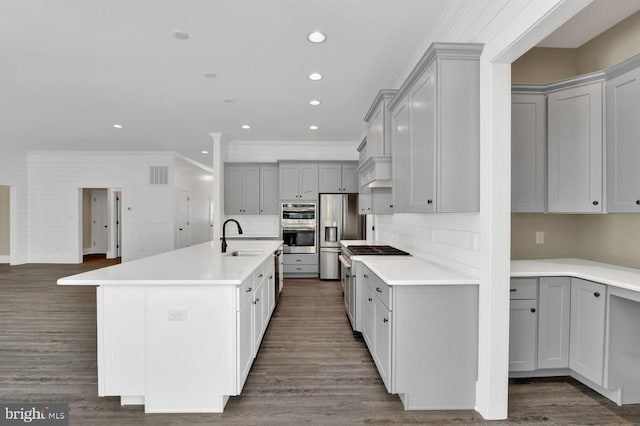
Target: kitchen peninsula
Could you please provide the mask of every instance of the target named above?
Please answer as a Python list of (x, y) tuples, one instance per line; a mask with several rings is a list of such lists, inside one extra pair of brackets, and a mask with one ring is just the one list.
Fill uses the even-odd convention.
[(227, 253), (222, 253), (218, 242), (209, 242), (101, 269), (58, 279), (58, 285), (97, 285), (98, 371), (98, 396), (120, 396), (122, 405), (144, 405), (147, 413), (170, 412), (222, 412), (229, 396), (240, 394), (275, 306), (275, 292), (281, 285), (275, 273), (274, 254), (281, 246), (282, 241), (230, 241)]

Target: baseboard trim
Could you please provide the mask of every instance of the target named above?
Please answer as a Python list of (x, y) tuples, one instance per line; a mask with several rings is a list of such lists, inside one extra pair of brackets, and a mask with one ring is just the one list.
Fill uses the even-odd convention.
[(0, 264), (9, 264), (10, 262), (10, 256), (8, 255), (0, 255)]

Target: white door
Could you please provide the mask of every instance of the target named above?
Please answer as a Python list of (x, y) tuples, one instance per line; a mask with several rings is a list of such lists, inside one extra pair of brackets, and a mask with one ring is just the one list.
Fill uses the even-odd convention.
[(188, 191), (180, 190), (177, 196), (177, 218), (176, 223), (177, 227), (176, 234), (176, 248), (183, 248), (189, 246), (189, 195)]
[(107, 189), (95, 189), (91, 191), (92, 202), (91, 211), (91, 229), (92, 253), (97, 254), (107, 253), (108, 239), (108, 216), (107, 193)]

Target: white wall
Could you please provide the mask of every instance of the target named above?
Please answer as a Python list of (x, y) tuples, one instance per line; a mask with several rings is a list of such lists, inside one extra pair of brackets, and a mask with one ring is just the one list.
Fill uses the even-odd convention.
[(174, 185), (176, 191), (183, 190), (189, 192), (189, 245), (193, 245), (211, 240), (212, 236), (212, 230), (210, 221), (211, 215), (211, 185), (213, 178), (211, 169), (180, 156), (176, 156), (175, 178)]
[(33, 263), (81, 263), (81, 249), (80, 228), (82, 220), (80, 202), (80, 188), (121, 188), (123, 208), (122, 229), (122, 260), (127, 261), (174, 249), (175, 194), (172, 185), (173, 177), (171, 172), (168, 186), (154, 186), (149, 184), (149, 165), (165, 165), (174, 170), (174, 153), (98, 152), (30, 152), (28, 156), (28, 180), (29, 184), (28, 207), (28, 222), (29, 236), (28, 262)]
[(10, 186), (10, 264), (22, 264), (27, 262), (28, 250), (27, 203), (27, 156), (26, 152), (4, 146), (1, 151), (0, 160), (0, 184)]

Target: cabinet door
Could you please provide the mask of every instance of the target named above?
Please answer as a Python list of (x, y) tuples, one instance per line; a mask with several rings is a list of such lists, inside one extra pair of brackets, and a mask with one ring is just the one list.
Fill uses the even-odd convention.
[(280, 164), (279, 169), (279, 196), (280, 200), (294, 200), (299, 199), (299, 170), (297, 164)]
[(260, 209), (260, 167), (244, 167), (244, 195), (243, 193), (244, 203), (243, 214), (258, 214)]
[(567, 368), (569, 364), (570, 309), (571, 281), (570, 277), (540, 277), (539, 282), (538, 346), (537, 368)]
[(537, 323), (536, 300), (524, 299), (526, 300), (511, 300), (510, 315), (509, 356), (509, 371), (533, 371), (536, 366), (536, 331)]
[(237, 357), (238, 361), (237, 376), (237, 394), (240, 394), (247, 377), (254, 358), (253, 343), (253, 337), (252, 333), (253, 325), (252, 313), (253, 309), (251, 303), (248, 302), (241, 306), (239, 311), (237, 311)]
[(402, 102), (398, 104), (392, 113), (392, 124), (391, 128), (392, 134), (392, 148), (393, 152), (392, 159), (392, 166), (393, 186), (392, 190), (393, 198), (393, 204), (396, 212), (403, 213), (409, 212), (408, 199), (409, 201), (410, 174), (408, 165), (410, 160), (409, 153), (409, 115), (408, 100), (405, 98)]
[(640, 144), (637, 139), (640, 134), (640, 68), (607, 81), (607, 122), (606, 126), (607, 138), (607, 194), (608, 212), (640, 212)]
[(374, 349), (372, 353), (380, 375), (388, 391), (391, 392), (391, 326), (392, 312), (388, 310), (380, 300), (376, 297), (374, 301)]
[(279, 214), (278, 174), (278, 167), (262, 166), (260, 169), (260, 214)]
[(301, 164), (299, 167), (299, 179), (300, 199), (314, 201), (318, 200), (318, 164)]
[(390, 188), (380, 188), (372, 190), (371, 194), (371, 198), (372, 210), (374, 214), (393, 214), (393, 207), (392, 192)]
[(606, 289), (604, 285), (576, 278), (571, 278), (570, 359), (569, 363), (570, 369), (578, 373), (599, 385), (603, 384), (604, 356), (605, 304)]
[(364, 290), (364, 296), (362, 302), (362, 331), (363, 337), (371, 353), (374, 353), (374, 323), (375, 319), (374, 314), (374, 301), (375, 297), (365, 282), (362, 287)]
[(342, 192), (349, 193), (358, 193), (359, 187), (359, 178), (357, 168), (357, 164), (342, 164)]
[(273, 264), (267, 271), (266, 273), (267, 281), (267, 285), (265, 297), (267, 309), (265, 309), (265, 327), (266, 327), (272, 314), (275, 307), (275, 285), (276, 287), (275, 278), (275, 274)]
[(225, 214), (230, 215), (242, 214), (244, 209), (244, 167), (240, 166), (230, 166), (225, 168)]
[(318, 165), (319, 179), (319, 193), (337, 193), (342, 192), (342, 188), (341, 165), (336, 163), (326, 163)]
[(362, 215), (368, 214), (372, 214), (373, 213), (372, 208), (372, 195), (369, 191), (369, 193), (360, 193), (359, 196), (358, 205), (359, 213)]
[(512, 187), (512, 212), (545, 212), (546, 176), (546, 125), (546, 107), (544, 94), (513, 94), (512, 99), (511, 133)]
[(602, 112), (602, 83), (594, 83), (588, 85), (567, 89), (552, 93), (548, 97), (548, 212), (583, 213), (597, 213), (602, 211), (602, 161), (603, 157)]
[(414, 212), (435, 212), (435, 169), (436, 117), (436, 100), (435, 63), (428, 67), (409, 93), (410, 135), (409, 155), (410, 181), (410, 210)]
[(264, 324), (263, 315), (265, 303), (264, 300), (264, 284), (259, 284), (254, 293), (253, 306), (253, 312), (252, 316), (253, 322), (253, 328), (252, 332), (253, 338), (253, 357), (256, 358), (262, 338), (264, 329)]
[(367, 158), (372, 155), (384, 155), (384, 102), (380, 102), (377, 108), (373, 113), (368, 123), (367, 132)]

